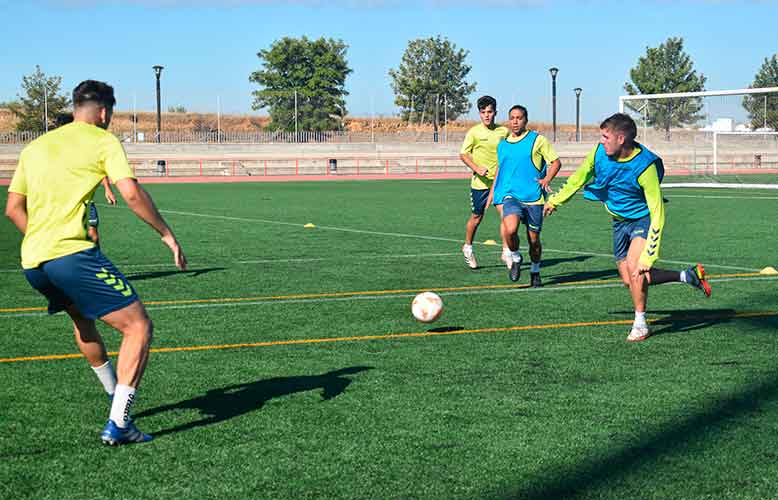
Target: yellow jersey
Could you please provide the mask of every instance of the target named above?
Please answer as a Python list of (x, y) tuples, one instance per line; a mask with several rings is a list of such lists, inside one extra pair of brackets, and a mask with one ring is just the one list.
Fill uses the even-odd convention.
[(107, 176), (114, 182), (122, 179), (134, 177), (122, 145), (114, 135), (99, 127), (82, 122), (73, 122), (44, 135), (26, 146), (20, 155), (19, 161), (8, 190), (26, 197), (27, 225), (21, 248), (22, 268), (32, 269), (49, 260), (83, 251), (95, 246), (87, 236), (87, 226), (88, 204), (102, 179)]
[(473, 173), (471, 183), (471, 188), (481, 190), (490, 188), (494, 180), (498, 162), (497, 157), (497, 147), (501, 140), (505, 139), (509, 134), (509, 130), (505, 127), (496, 125), (491, 128), (484, 126), (482, 122), (471, 128), (466, 135), (460, 150), (460, 154), (467, 154), (471, 156), (476, 165), (487, 168), (487, 173), (484, 177)]

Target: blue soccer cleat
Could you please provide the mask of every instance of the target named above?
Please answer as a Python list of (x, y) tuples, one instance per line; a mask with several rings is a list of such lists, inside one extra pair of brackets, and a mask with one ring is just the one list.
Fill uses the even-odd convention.
[(141, 443), (151, 441), (153, 437), (138, 430), (132, 421), (128, 422), (127, 428), (119, 428), (114, 421), (109, 419), (100, 435), (102, 442), (107, 445), (115, 446), (134, 443)]

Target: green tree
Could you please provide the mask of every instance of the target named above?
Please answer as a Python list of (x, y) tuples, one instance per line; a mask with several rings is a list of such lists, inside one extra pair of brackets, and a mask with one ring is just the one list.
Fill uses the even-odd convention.
[(171, 113), (185, 113), (187, 112), (186, 108), (182, 105), (177, 105), (175, 106), (169, 106), (168, 108), (168, 112)]
[[(22, 78), (22, 88), (23, 94), (17, 94), (18, 101), (11, 104), (10, 110), (19, 120), (16, 125), (16, 129), (20, 131), (34, 131), (38, 132), (54, 128), (68, 121), (70, 114), (67, 109), (70, 105), (70, 99), (59, 94), (61, 82), (61, 77), (57, 76), (47, 77), (42, 71), (40, 67), (36, 65), (35, 72)], [(44, 122), (47, 116), (48, 123)]]
[[(703, 91), (706, 79), (703, 74), (697, 74), (690, 56), (684, 50), (682, 37), (671, 37), (658, 47), (648, 48), (645, 55), (639, 58), (637, 66), (629, 70), (632, 83), (626, 82), (624, 88), (629, 95), (689, 92)], [(670, 138), (671, 127), (678, 127), (697, 123), (706, 116), (701, 112), (703, 107), (702, 98), (694, 98), (671, 98), (659, 100), (647, 100), (644, 107), (636, 101), (627, 101), (629, 108), (641, 114), (649, 125), (665, 131), (666, 138)]]
[(395, 95), (395, 104), (401, 108), (400, 115), (402, 119), (409, 122), (430, 120), (437, 132), (438, 126), (443, 125), (446, 119), (455, 120), (470, 109), (469, 97), (476, 89), (476, 83), (469, 83), (466, 78), (472, 67), (464, 62), (469, 52), (463, 49), (458, 49), (449, 39), (439, 36), (409, 41), (398, 68), (388, 70), (392, 81), (391, 85)]
[[(752, 129), (765, 128), (778, 129), (778, 93), (771, 93), (743, 97), (743, 106), (748, 114)], [(754, 78), (751, 88), (778, 87), (778, 54), (773, 54), (771, 58), (766, 58)]]
[(296, 117), (298, 130), (327, 131), (339, 128), (347, 112), (344, 97), (349, 94), (345, 89), (345, 79), (352, 71), (348, 66), (346, 58), (347, 45), (340, 40), (328, 39), (309, 40), (306, 36), (299, 39), (285, 37), (274, 42), (268, 50), (260, 50), (257, 55), (263, 63), (263, 69), (253, 72), (248, 80), (263, 87), (253, 92), (252, 109), (268, 108), (271, 119), (270, 129), (276, 130), (295, 131), (295, 99), (297, 111)]

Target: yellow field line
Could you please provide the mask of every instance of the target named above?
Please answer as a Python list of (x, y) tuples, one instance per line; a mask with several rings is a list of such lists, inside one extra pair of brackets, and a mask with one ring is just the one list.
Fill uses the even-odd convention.
[[(623, 320), (597, 321), (532, 325), (439, 331), (415, 332), (360, 336), (287, 340), (247, 343), (159, 348), (152, 348), (151, 352), (158, 353), (233, 349), (308, 344), (381, 340), (420, 337), (428, 337), (448, 335), (458, 335), (480, 333), (488, 333), (511, 332), (548, 329), (577, 328), (595, 326), (629, 325), (633, 319)], [(766, 311), (762, 312), (744, 312), (698, 315), (691, 314), (687, 316), (673, 318), (673, 321), (725, 319), (778, 316), (778, 311)], [(66, 354), (9, 358), (0, 358), (0, 363), (8, 363), (30, 361), (40, 361), (81, 358), (82, 354)], [(646, 320), (651, 324), (670, 322), (670, 317), (659, 318)], [(116, 356), (118, 352), (108, 352), (112, 356)]]
[[(416, 293), (428, 290), (434, 290), (438, 292), (451, 292), (456, 291), (521, 288), (529, 288), (526, 284), (519, 285), (511, 284), (495, 284), (493, 285), (478, 285), (454, 287), (382, 290), (313, 293), (251, 297), (186, 299), (170, 300), (161, 300), (143, 301), (147, 305), (179, 305), (213, 303), (233, 303), (263, 301), (277, 301), (324, 298), (377, 295), (388, 295), (408, 293)], [(556, 286), (570, 286), (590, 284), (603, 284), (620, 282), (619, 278), (603, 280), (585, 280), (560, 283)], [(45, 312), (47, 307), (24, 307), (20, 308), (0, 308), (0, 313), (39, 312)], [(729, 274), (709, 275), (711, 279), (720, 278), (747, 277), (761, 276), (759, 273), (735, 273)]]

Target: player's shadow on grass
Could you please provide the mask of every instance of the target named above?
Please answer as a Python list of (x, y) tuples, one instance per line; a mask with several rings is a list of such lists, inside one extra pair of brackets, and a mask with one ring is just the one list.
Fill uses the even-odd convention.
[(463, 326), (441, 326), (443, 327), (439, 327), (428, 329), (427, 332), (434, 333), (441, 333), (461, 331), (465, 329)]
[[(651, 310), (651, 314), (665, 315), (652, 323), (652, 336), (673, 333), (683, 333), (710, 327), (718, 324), (727, 323), (737, 319), (737, 311), (729, 308), (722, 308), (720, 309), (669, 310)], [(617, 314), (630, 316), (634, 314), (634, 311), (618, 311), (612, 314)]]
[[(545, 284), (561, 284), (581, 281), (600, 280), (619, 278), (619, 272), (614, 268), (606, 269), (594, 271), (577, 272), (560, 274), (548, 278), (544, 278)], [(543, 267), (546, 267), (544, 261)]]
[[(698, 447), (713, 448), (716, 444), (716, 436), (725, 436), (734, 429), (743, 429), (754, 416), (771, 410), (778, 399), (778, 373), (774, 370), (759, 382), (743, 387), (736, 392), (713, 400), (704, 408), (691, 414), (684, 411), (662, 427), (650, 425), (645, 428), (653, 429), (634, 436), (629, 445), (618, 447), (607, 453), (602, 453), (602, 449), (594, 450), (588, 460), (582, 450), (567, 457), (561, 456), (549, 465), (546, 471), (535, 471), (531, 480), (522, 480), (522, 486), (486, 498), (506, 500), (510, 499), (537, 500), (572, 498), (619, 497), (611, 489), (612, 485), (637, 484), (641, 482), (651, 481), (651, 475), (669, 474), (665, 471), (676, 458), (692, 459), (693, 450)], [(764, 454), (767, 460), (774, 460), (773, 447), (767, 446)], [(707, 442), (713, 438), (713, 444)], [(646, 496), (652, 496), (648, 490)]]
[[(578, 256), (562, 258), (553, 258), (549, 259), (545, 258), (542, 259), (542, 267), (543, 269), (560, 264), (572, 262), (583, 262), (593, 257), (589, 255), (578, 255)], [(530, 262), (528, 254), (526, 250), (522, 252), (524, 260), (521, 268), (530, 268)], [(487, 266), (479, 266), (479, 268), (498, 268), (505, 269), (506, 267), (504, 263), (501, 263)]]
[(347, 377), (373, 368), (366, 366), (356, 366), (328, 372), (321, 375), (284, 377), (271, 378), (243, 384), (237, 384), (210, 390), (204, 395), (173, 404), (160, 406), (143, 411), (134, 417), (141, 418), (176, 410), (198, 410), (204, 418), (152, 433), (156, 437), (171, 434), (217, 423), (260, 409), (269, 400), (295, 393), (321, 389), (321, 401), (330, 400), (343, 393), (353, 380)]
[(125, 274), (128, 279), (132, 281), (138, 281), (150, 279), (162, 278), (175, 275), (185, 275), (191, 277), (197, 277), (204, 274), (215, 271), (221, 271), (227, 269), (223, 267), (212, 267), (214, 268), (192, 269), (184, 271), (174, 270), (137, 273), (129, 273)]
[(677, 310), (666, 310), (652, 311), (652, 313), (667, 315), (666, 317), (659, 319), (654, 323), (655, 327), (652, 333), (653, 336), (669, 333), (680, 333), (692, 331), (724, 323), (728, 323), (736, 319), (736, 310), (728, 308), (722, 308), (720, 309), (697, 309), (689, 311)]

